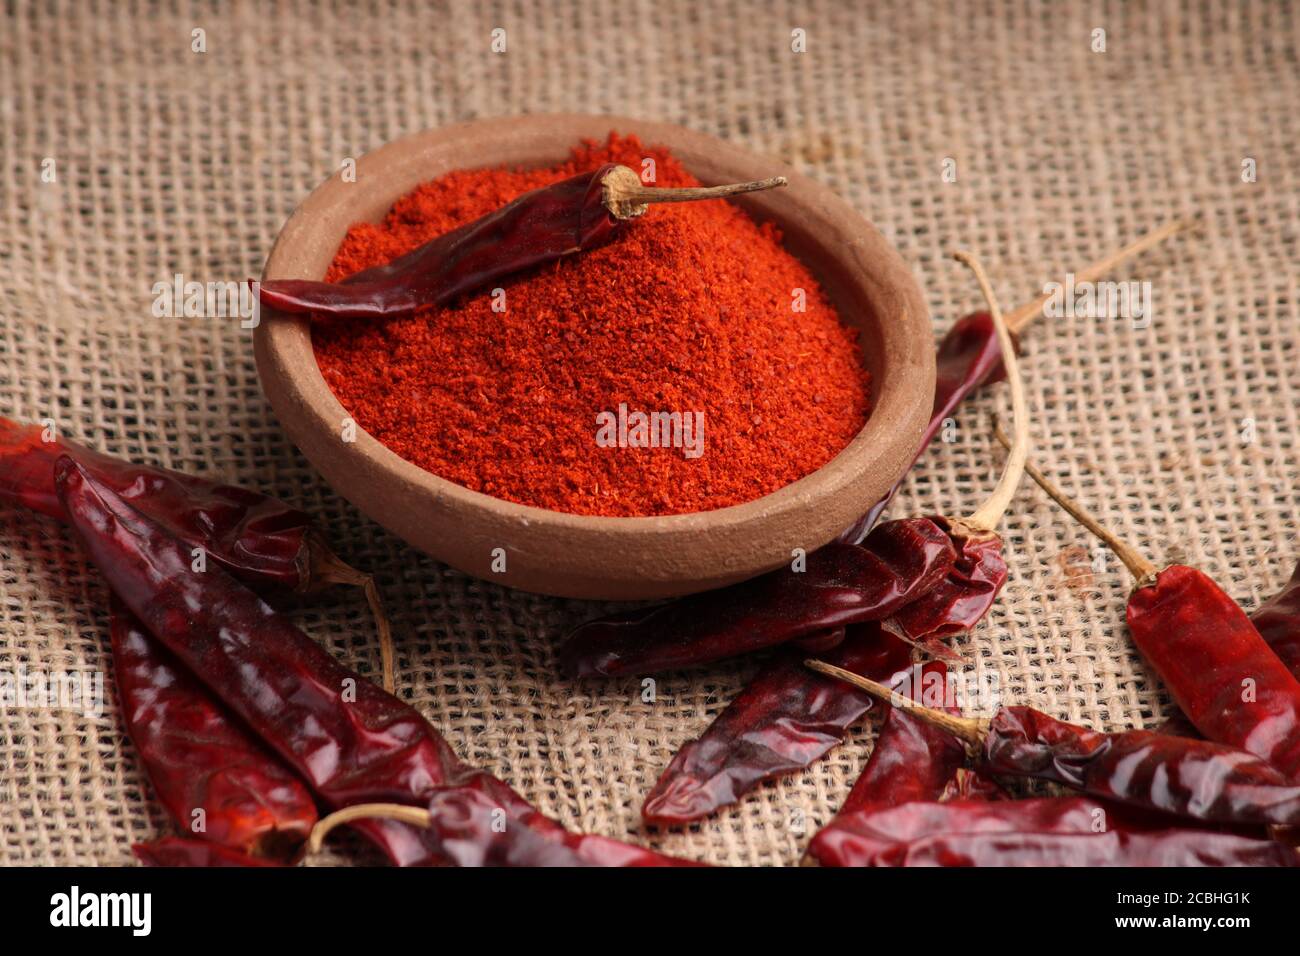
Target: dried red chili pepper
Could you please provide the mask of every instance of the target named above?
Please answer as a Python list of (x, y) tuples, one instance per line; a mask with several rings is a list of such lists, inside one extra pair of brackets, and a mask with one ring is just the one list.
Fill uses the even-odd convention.
[(954, 552), (945, 533), (928, 518), (889, 521), (877, 528), (863, 545), (829, 545), (808, 556), (804, 572), (783, 568), (734, 587), (649, 608), (605, 617), (578, 627), (559, 650), (559, 665), (572, 676), (645, 674), (716, 661), (802, 638), (819, 636), (829, 629), (887, 617), (938, 584), (950, 570)]
[(991, 867), (1293, 867), (1299, 865), (1294, 851), (1279, 843), (1227, 833), (1209, 833), (1193, 829), (1176, 828), (1162, 831), (1138, 832), (1115, 830), (1100, 834), (1015, 833), (1005, 834), (944, 834), (921, 839), (871, 865), (904, 866)]
[(1160, 569), (1108, 530), (1036, 468), (1029, 468), (1034, 480), (1062, 507), (1110, 547), (1137, 581), (1127, 603), (1127, 621), (1134, 643), (1161, 678), (1184, 715), (1208, 739), (1243, 749), (1268, 761), (1290, 777), (1300, 775), (1300, 682), (1272, 649), (1243, 610), (1203, 572), (1181, 564)]
[(785, 177), (712, 187), (656, 188), (644, 186), (635, 172), (626, 166), (607, 164), (593, 171), (526, 193), (492, 213), (442, 235), (387, 264), (366, 269), (337, 283), (303, 280), (276, 280), (260, 283), (260, 303), (284, 312), (357, 317), (389, 316), (409, 312), (423, 305), (442, 305), (466, 293), (482, 289), (498, 279), (588, 249), (610, 238), (620, 223), (644, 214), (649, 203), (692, 201), (719, 198), (786, 185)]
[[(1001, 795), (999, 788), (985, 777), (964, 770), (965, 748), (952, 735), (900, 709), (885, 704), (886, 715), (866, 765), (832, 822), (815, 836), (804, 860), (820, 861), (823, 832), (837, 833), (836, 821), (870, 807), (881, 808), (909, 803), (941, 800), (994, 798)], [(937, 702), (946, 712), (958, 714), (955, 701), (951, 699), (947, 665), (940, 661), (930, 661), (921, 667), (909, 669), (901, 681), (896, 678), (892, 686), (903, 689), (917, 702)], [(837, 838), (832, 835), (823, 839), (834, 844)]]
[(967, 743), (975, 753), (979, 768), (987, 773), (1049, 781), (1116, 802), (1196, 820), (1234, 824), (1294, 824), (1300, 821), (1300, 785), (1269, 763), (1245, 751), (1222, 744), (1141, 731), (1106, 734), (1071, 725), (1024, 706), (1001, 707), (991, 719), (962, 718), (923, 707), (874, 681), (821, 662), (808, 660), (808, 666), (821, 673), (836, 676), (942, 728)]
[(1029, 447), (1024, 395), (1010, 335), (980, 265), (965, 252), (955, 256), (975, 272), (1005, 351), (1018, 437), (995, 490), (981, 507), (965, 519), (919, 518), (891, 520), (874, 529), (862, 546), (832, 543), (808, 555), (805, 571), (786, 567), (735, 586), (654, 607), (601, 618), (578, 627), (559, 650), (560, 669), (573, 676), (641, 674), (711, 662), (809, 636), (845, 624), (885, 619), (887, 628), (910, 642), (931, 648), (942, 635), (974, 626), (991, 605), (1007, 574), (995, 528), (1015, 491)]
[[(823, 678), (811, 681), (793, 682), (791, 671), (802, 668), (803, 651), (784, 651), (764, 668), (743, 694), (715, 719), (704, 735), (681, 748), (643, 803), (642, 816), (649, 824), (676, 825), (699, 819), (733, 802), (766, 780), (806, 767), (833, 748), (871, 707), (871, 695), (856, 691), (843, 693), (838, 682)], [(849, 627), (846, 638), (827, 657), (841, 667), (885, 681), (911, 665), (911, 647), (871, 623)], [(743, 749), (743, 759), (736, 759), (737, 748)]]
[(256, 739), (250, 736), (172, 656), (163, 650), (116, 597), (112, 598), (111, 635), (113, 665), (127, 729), (162, 805), (182, 829), (207, 841), (257, 857), (287, 858), (306, 840), (318, 818), (314, 801), (304, 784)]
[(1300, 676), (1300, 564), (1296, 566), (1290, 579), (1282, 591), (1251, 613), (1251, 619), (1261, 636), (1294, 675)]
[[(466, 806), (491, 806), (506, 823), (508, 847), (542, 838), (546, 844), (563, 843), (581, 859), (613, 865), (644, 860), (631, 847), (619, 858), (609, 840), (571, 846), (559, 824), (543, 816), (504, 783), (462, 763), (446, 741), (408, 705), (347, 669), (215, 563), (202, 572), (193, 569), (187, 547), (66, 455), (56, 462), (56, 482), (62, 506), (90, 557), (129, 610), (246, 726), (301, 775), (318, 797), (335, 809), (363, 803), (404, 803), (416, 807), (460, 801)], [(454, 816), (444, 814), (445, 828), (428, 830), (385, 819), (356, 820), (355, 825), (401, 866), (471, 858), (472, 849), (448, 839)], [(461, 837), (464, 843), (477, 837), (501, 842), (493, 829)], [(502, 855), (482, 848), (494, 861)]]
[[(887, 706), (886, 715), (866, 765), (841, 807), (839, 814), (849, 813), (868, 805), (893, 805), (915, 801), (932, 801), (940, 798), (966, 760), (964, 747), (951, 735), (899, 709)], [(902, 684), (915, 700), (932, 699), (936, 694), (946, 710), (956, 713), (955, 703), (949, 702), (948, 668), (942, 661), (932, 661), (909, 673)], [(870, 674), (862, 674), (884, 683)]]
[[(1288, 669), (1300, 680), (1300, 564), (1296, 565), (1291, 577), (1281, 591), (1258, 607), (1249, 616), (1261, 636)], [(1175, 713), (1157, 728), (1159, 732), (1185, 736), (1198, 736), (1199, 732), (1183, 714)]]
[(822, 865), (842, 867), (891, 866), (1296, 866), (1299, 859), (1293, 850), (1273, 842), (1230, 833), (1179, 827), (1165, 815), (1136, 815), (1087, 798), (1071, 797), (992, 802), (959, 800), (945, 803), (912, 802), (896, 806), (870, 806), (840, 816), (816, 835), (809, 848), (809, 857)]
[(128, 462), (56, 436), (35, 425), (22, 425), (0, 416), (0, 498), (67, 523), (54, 483), (54, 465), (60, 456), (67, 455), (175, 537), (254, 586), (309, 593), (337, 583), (362, 587), (374, 614), (381, 648), (384, 685), (391, 689), (394, 680), (391, 629), (372, 578), (345, 563), (334, 554), (307, 514), (267, 495), (158, 467)]
[(153, 867), (272, 867), (286, 865), (276, 860), (257, 857), (226, 847), (200, 840), (173, 837), (169, 837), (147, 844), (137, 844), (132, 847), (132, 853), (143, 865)]

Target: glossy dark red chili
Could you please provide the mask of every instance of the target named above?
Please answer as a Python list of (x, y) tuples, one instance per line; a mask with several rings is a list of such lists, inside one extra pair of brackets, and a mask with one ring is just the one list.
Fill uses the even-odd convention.
[(225, 485), (155, 466), (132, 463), (106, 455), (60, 437), (38, 425), (25, 426), (0, 417), (0, 498), (63, 521), (67, 520), (55, 488), (54, 464), (61, 455), (69, 455), (98, 479), (181, 540), (204, 551), (207, 556), (251, 584), (300, 591), (310, 589), (314, 549), (324, 547), (323, 541), (314, 540), (310, 516), (276, 499), (246, 489)]
[(1138, 815), (1083, 797), (999, 801), (913, 802), (895, 806), (870, 805), (840, 816), (815, 836), (807, 855), (823, 866), (849, 867), (888, 866), (1296, 866), (1296, 851), (1275, 842), (1231, 833), (1181, 827), (1164, 815)]
[(273, 280), (260, 283), (260, 303), (283, 312), (356, 317), (376, 317), (407, 313), (423, 305), (443, 305), (461, 295), (482, 289), (501, 278), (590, 248), (608, 239), (621, 222), (643, 214), (647, 203), (711, 199), (785, 185), (784, 177), (719, 187), (646, 188), (632, 169), (611, 163), (594, 170), (524, 194), (492, 213), (435, 238), (389, 263), (358, 272), (337, 283), (303, 280)]
[[(952, 735), (900, 709), (886, 705), (887, 712), (867, 763), (838, 812), (845, 814), (868, 805), (893, 805), (915, 801), (933, 801), (939, 799), (965, 762), (965, 748)], [(957, 714), (948, 683), (948, 667), (940, 661), (931, 661), (906, 673), (899, 690), (917, 701), (939, 699), (941, 708)], [(863, 674), (882, 683), (889, 683), (869, 674)]]
[(278, 860), (255, 857), (237, 850), (196, 839), (170, 837), (146, 844), (137, 844), (132, 847), (133, 855), (145, 866), (158, 867), (270, 867), (287, 865)]
[(252, 586), (307, 593), (338, 583), (362, 587), (374, 613), (381, 646), (385, 687), (393, 685), (392, 645), (389, 625), (371, 577), (347, 565), (333, 553), (306, 513), (268, 495), (154, 466), (124, 461), (57, 436), (52, 430), (35, 425), (22, 425), (0, 416), (0, 499), (67, 522), (55, 485), (54, 465), (65, 454), (81, 464), (89, 473), (175, 537)]
[(1182, 712), (1209, 739), (1237, 746), (1266, 759), (1292, 777), (1300, 772), (1300, 682), (1266, 643), (1248, 617), (1208, 576), (1193, 568), (1175, 565), (1162, 570), (1151, 582), (1135, 589), (1128, 602), (1127, 622), (1135, 644), (1160, 675)]
[(1283, 590), (1261, 606), (1250, 616), (1260, 635), (1293, 674), (1300, 677), (1300, 564), (1298, 564)]
[(511, 791), (502, 796), (503, 783), (479, 771), (457, 786), (443, 788), (434, 793), (426, 806), (429, 816), (426, 824), (431, 840), (443, 857), (459, 866), (564, 867), (695, 867), (703, 865), (602, 836), (570, 832), (530, 808), (516, 810), (503, 825), (502, 811), (520, 799)]
[(668, 604), (598, 619), (577, 628), (558, 652), (560, 667), (573, 677), (643, 675), (721, 660), (847, 625), (887, 618), (942, 581), (952, 567), (953, 551), (947, 535), (931, 520), (919, 518), (887, 522), (874, 530), (863, 545), (829, 545), (808, 556), (806, 569), (797, 572), (787, 567), (722, 591), (689, 597)]
[[(796, 681), (791, 672), (802, 667), (803, 651), (780, 653), (710, 725), (704, 734), (679, 750), (643, 803), (642, 816), (650, 824), (677, 825), (700, 819), (731, 803), (769, 779), (807, 767), (843, 740), (846, 733), (871, 707), (871, 696), (828, 678)], [(850, 626), (845, 640), (827, 654), (827, 659), (849, 670), (886, 682), (910, 666), (911, 647), (872, 624)]]
[(287, 859), (305, 842), (318, 818), (315, 803), (305, 784), (257, 739), (247, 733), (193, 676), (161, 648), (117, 598), (112, 599), (111, 634), (113, 667), (127, 731), (139, 754), (157, 796), (177, 825), (188, 834), (253, 856)]
[(1209, 741), (1191, 740), (1149, 731), (1131, 731), (1107, 734), (1074, 726), (1027, 707), (1002, 707), (988, 720), (957, 717), (919, 706), (875, 681), (811, 660), (813, 669), (843, 679), (945, 729), (968, 744), (976, 754), (978, 768), (989, 774), (1054, 782), (1108, 800), (1195, 820), (1232, 824), (1295, 824), (1300, 821), (1300, 785), (1268, 762), (1244, 750)]
[(1001, 539), (997, 534), (961, 529), (945, 519), (935, 518), (935, 522), (947, 530), (955, 555), (951, 569), (937, 585), (894, 614), (885, 625), (892, 631), (933, 656), (952, 659), (958, 657), (945, 643), (946, 639), (974, 628), (988, 613), (1006, 581), (1008, 572)]
[[(1036, 482), (1067, 511), (1101, 539), (1115, 552), (1137, 581), (1127, 603), (1127, 621), (1134, 643), (1159, 675), (1182, 712), (1205, 738), (1248, 751), (1266, 760), (1292, 778), (1300, 774), (1300, 682), (1269, 644), (1243, 610), (1206, 574), (1189, 566), (1173, 565), (1161, 570), (1120, 539), (1034, 467), (1030, 470)], [(1278, 618), (1264, 618), (1273, 630)], [(1285, 591), (1281, 608), (1290, 603)]]
[[(461, 762), (447, 742), (411, 707), (347, 669), (217, 564), (200, 571), (193, 568), (187, 548), (66, 455), (56, 463), (56, 481), (62, 505), (85, 549), (116, 594), (145, 627), (252, 732), (302, 776), (318, 798), (336, 809), (356, 804), (399, 803), (420, 807), (471, 789), (475, 806), (491, 800), (494, 826), (503, 824), (509, 840), (530, 841), (539, 833), (554, 843), (564, 831), (502, 782)], [(352, 825), (377, 842), (395, 863), (406, 865), (448, 862), (446, 833), (386, 819), (360, 819)]]
[[(825, 865), (851, 865), (834, 863), (842, 829), (836, 826), (841, 818), (869, 808), (881, 808), (916, 802), (929, 803), (937, 800), (994, 798), (993, 783), (964, 769), (965, 749), (957, 738), (904, 710), (885, 703), (886, 715), (865, 767), (841, 806), (834, 820), (815, 835), (806, 853), (806, 860), (821, 862), (826, 855)], [(896, 676), (892, 685), (898, 693), (953, 714), (959, 714), (945, 663), (932, 661)]]

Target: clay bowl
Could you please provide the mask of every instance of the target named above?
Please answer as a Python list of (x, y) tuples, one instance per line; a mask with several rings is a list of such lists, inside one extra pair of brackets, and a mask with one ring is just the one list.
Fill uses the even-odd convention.
[[(351, 223), (380, 220), (394, 200), (419, 183), (456, 168), (555, 164), (581, 138), (604, 138), (611, 129), (639, 135), (646, 143), (667, 144), (705, 185), (787, 175), (789, 187), (737, 199), (755, 218), (775, 220), (784, 231), (788, 248), (810, 266), (847, 322), (859, 327), (874, 389), (874, 410), (862, 430), (840, 454), (813, 474), (753, 502), (706, 512), (662, 517), (587, 517), (523, 506), (469, 490), (406, 462), (362, 430), (350, 444), (339, 440), (345, 410), (327, 386), (313, 357), (308, 320), (266, 311), (255, 334), (256, 359), (263, 388), (288, 435), (336, 491), (374, 520), (431, 556), (470, 574), (528, 591), (577, 598), (634, 599), (662, 598), (710, 589), (754, 576), (790, 560), (792, 547), (812, 549), (831, 540), (888, 490), (907, 470), (931, 410), (934, 380), (934, 344), (924, 299), (903, 261), (878, 230), (826, 188), (781, 166), (716, 139), (673, 125), (610, 116), (548, 115), (481, 121), (415, 134), (374, 151), (358, 161), (356, 183), (333, 177), (317, 188), (287, 220), (266, 263), (263, 278), (321, 278)], [(506, 572), (492, 572), (493, 550), (506, 548)]]

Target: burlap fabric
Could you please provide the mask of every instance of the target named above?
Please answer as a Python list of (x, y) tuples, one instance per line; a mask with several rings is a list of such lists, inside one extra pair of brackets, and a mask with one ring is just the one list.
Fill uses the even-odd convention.
[[(921, 279), (939, 331), (980, 302), (971, 278), (944, 254), (961, 246), (982, 255), (1006, 304), (1025, 301), (1047, 280), (1174, 217), (1201, 215), (1203, 233), (1171, 244), (1115, 277), (1151, 282), (1155, 309), (1149, 329), (1107, 318), (1041, 320), (1025, 338), (1038, 461), (1157, 560), (1198, 563), (1249, 608), (1284, 582), (1295, 558), (1300, 304), (1295, 106), (1299, 17), (1287, 4), (960, 5), (801, 4), (788, 12), (749, 3), (393, 4), (17, 4), (0, 21), (0, 412), (27, 420), (54, 418), (65, 433), (108, 450), (271, 491), (318, 514), (346, 559), (377, 572), (399, 633), (401, 693), (443, 730), (466, 759), (497, 773), (565, 824), (721, 864), (794, 864), (811, 830), (833, 812), (869, 751), (870, 725), (809, 773), (775, 784), (689, 832), (649, 833), (639, 824), (639, 801), (679, 745), (702, 730), (751, 675), (755, 662), (661, 676), (656, 704), (641, 703), (636, 680), (573, 687), (553, 676), (553, 649), (564, 629), (601, 608), (506, 591), (439, 566), (373, 525), (329, 491), (285, 438), (258, 389), (249, 334), (229, 320), (154, 318), (152, 285), (180, 273), (203, 282), (255, 275), (285, 215), (342, 161), (408, 132), (471, 118), (538, 111), (616, 112), (681, 122), (787, 160), (849, 198), (894, 240)], [(1013, 574), (989, 621), (958, 645), (973, 675), (998, 679), (1003, 694), (1098, 728), (1149, 725), (1169, 707), (1121, 626), (1128, 577), (1115, 560), (1094, 567), (1093, 543), (1033, 486), (1022, 488), (1006, 526)], [(102, 715), (11, 705), (0, 714), (0, 858), (10, 864), (125, 864), (131, 843), (169, 832), (120, 723), (110, 682)], [(56, 523), (0, 508), (0, 671), (109, 671), (104, 587)], [(905, 485), (893, 513), (970, 508), (992, 484), (1001, 458), (987, 431), (1006, 394), (995, 388), (961, 410), (953, 442), (935, 446)], [(361, 597), (340, 590), (293, 611), (300, 623), (344, 660), (373, 669), (377, 651)], [(490, 52), (492, 28), (507, 29), (507, 53)], [(806, 30), (807, 52), (790, 51), (794, 28)], [(192, 53), (194, 28), (205, 29), (207, 53)], [(1258, 181), (1243, 182), (1245, 161), (1255, 160)]]

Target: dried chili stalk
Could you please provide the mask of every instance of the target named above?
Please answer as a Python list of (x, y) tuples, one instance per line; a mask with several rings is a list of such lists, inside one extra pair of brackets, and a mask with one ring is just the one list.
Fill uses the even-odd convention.
[(128, 462), (45, 433), (41, 426), (24, 426), (0, 416), (0, 498), (67, 523), (54, 483), (54, 465), (65, 454), (174, 536), (251, 585), (308, 594), (337, 583), (361, 587), (373, 612), (380, 644), (384, 687), (392, 689), (395, 680), (391, 629), (372, 577), (347, 565), (333, 553), (307, 514), (267, 495), (158, 467)]
[(1162, 679), (1183, 714), (1210, 740), (1238, 747), (1268, 761), (1289, 776), (1300, 774), (1300, 682), (1270, 647), (1245, 612), (1201, 570), (1174, 564), (1161, 570), (1108, 530), (1036, 468), (1029, 468), (1033, 479), (1063, 508), (1110, 547), (1137, 581), (1127, 603), (1127, 623), (1135, 644)]
[(820, 865), (842, 867), (903, 866), (1296, 866), (1299, 859), (1293, 850), (1278, 843), (1232, 833), (1183, 828), (1165, 815), (1137, 815), (1085, 797), (1071, 797), (1002, 801), (913, 802), (895, 806), (872, 805), (839, 817), (815, 836), (808, 855)]
[(973, 749), (979, 768), (988, 773), (1054, 782), (1108, 800), (1195, 820), (1232, 824), (1294, 824), (1300, 821), (1300, 786), (1271, 764), (1248, 752), (1222, 744), (1141, 731), (1106, 734), (1071, 725), (1024, 706), (1001, 707), (991, 719), (964, 718), (923, 707), (876, 682), (817, 660), (806, 662), (814, 670), (841, 679), (948, 731)]
[(435, 238), (391, 262), (356, 273), (337, 283), (303, 280), (274, 280), (260, 283), (260, 303), (283, 312), (352, 317), (380, 317), (408, 313), (424, 305), (444, 305), (461, 295), (482, 289), (503, 277), (589, 249), (610, 238), (620, 223), (642, 215), (651, 203), (715, 199), (787, 185), (784, 177), (712, 187), (661, 188), (645, 187), (631, 168), (608, 163), (591, 173), (584, 173), (522, 195), (496, 211)]
[(189, 834), (254, 857), (287, 859), (304, 843), (318, 819), (314, 800), (304, 784), (255, 738), (249, 735), (207, 691), (147, 633), (115, 596), (111, 608), (111, 639), (114, 674), (123, 706), (123, 720), (159, 799), (174, 821)]
[[(401, 803), (417, 807), (445, 806), (445, 828), (419, 829), (395, 820), (363, 819), (352, 824), (401, 865), (473, 861), (477, 849), (483, 861), (510, 862), (514, 857), (497, 853), (497, 823), (504, 819), (512, 840), (563, 843), (580, 856), (586, 851), (568, 845), (563, 827), (542, 815), (504, 783), (461, 762), (445, 739), (408, 705), (347, 669), (217, 564), (195, 571), (186, 546), (66, 455), (56, 462), (56, 484), (61, 504), (86, 551), (124, 604), (246, 727), (296, 771), (319, 798), (335, 810), (361, 803)], [(610, 845), (594, 840), (589, 862), (623, 865)], [(457, 809), (475, 814), (463, 833), (448, 835)], [(477, 814), (491, 808), (490, 829), (481, 830)]]

